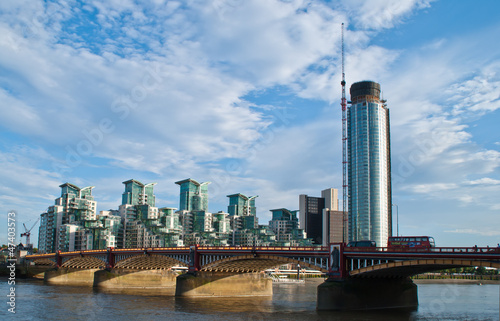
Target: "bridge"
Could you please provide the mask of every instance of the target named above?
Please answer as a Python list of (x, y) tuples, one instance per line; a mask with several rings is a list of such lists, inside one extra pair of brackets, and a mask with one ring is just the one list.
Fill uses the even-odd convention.
[(349, 248), (344, 253), (347, 260), (347, 270), (350, 277), (359, 277), (364, 278), (368, 277), (389, 278), (404, 278), (428, 272), (459, 267), (472, 266), (494, 268), (500, 268), (500, 248), (480, 248), (474, 247), (470, 248), (440, 247), (441, 248), (418, 249), (408, 249), (404, 251), (397, 251), (384, 248), (367, 249)]
[(193, 246), (191, 247), (152, 248), (124, 249), (90, 250), (29, 255), (27, 259), (39, 265), (46, 265), (59, 268), (90, 269), (116, 268), (133, 269), (170, 269), (175, 266), (188, 267), (191, 272), (203, 271), (245, 273), (258, 272), (289, 263), (294, 263), (324, 272), (328, 272), (329, 262), (329, 256), (328, 247), (205, 247)]
[[(272, 295), (272, 287), (269, 279), (263, 274), (264, 270), (291, 263), (326, 273), (328, 279), (318, 287), (318, 309), (363, 309), (397, 307), (415, 308), (418, 304), (416, 285), (408, 278), (413, 275), (450, 268), (469, 266), (500, 268), (500, 248), (456, 247), (391, 249), (387, 248), (358, 248), (339, 243), (324, 247), (216, 247), (198, 246), (184, 247), (92, 250), (29, 255), (25, 258), (34, 264), (55, 268), (45, 273), (45, 282), (55, 284), (84, 284), (102, 288), (152, 288), (180, 296), (207, 296)], [(171, 270), (176, 267), (188, 268), (188, 273), (179, 276)]]

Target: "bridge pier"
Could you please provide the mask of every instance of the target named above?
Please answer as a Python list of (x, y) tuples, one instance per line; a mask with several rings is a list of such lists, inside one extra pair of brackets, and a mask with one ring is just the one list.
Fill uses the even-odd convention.
[(30, 278), (39, 279), (43, 280), (44, 278), (45, 271), (46, 271), (54, 268), (51, 266), (44, 266), (28, 265), (24, 265), (20, 267), (19, 268), (19, 272), (16, 272), (16, 275), (18, 275), (22, 278)]
[(147, 291), (154, 290), (154, 293), (166, 295), (174, 295), (176, 290), (176, 277), (179, 275), (175, 272), (167, 270), (147, 270), (133, 269), (116, 268), (109, 270), (100, 270), (95, 272), (93, 286), (100, 290), (115, 292), (121, 292), (131, 290), (135, 292), (143, 290)]
[(417, 286), (408, 278), (399, 279), (371, 278), (345, 278), (341, 279), (328, 279), (317, 287), (317, 310), (361, 310), (384, 309), (402, 309), (415, 310), (418, 306)]
[(99, 270), (98, 268), (90, 269), (59, 268), (55, 269), (46, 270), (44, 274), (44, 283), (51, 285), (59, 285), (82, 286), (93, 286), (94, 280), (94, 273)]
[(175, 296), (180, 297), (229, 297), (266, 296), (272, 296), (272, 280), (267, 276), (262, 273), (234, 273), (212, 272), (198, 272), (183, 274), (177, 277)]

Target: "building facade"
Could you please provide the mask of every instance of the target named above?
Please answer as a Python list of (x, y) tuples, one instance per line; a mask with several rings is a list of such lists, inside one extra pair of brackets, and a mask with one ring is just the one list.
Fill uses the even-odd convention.
[(377, 246), (385, 247), (389, 236), (392, 235), (391, 182), (390, 137), (389, 111), (384, 100), (380, 98), (380, 84), (370, 81), (362, 81), (352, 85), (350, 89), (351, 99), (350, 106), (347, 111), (348, 167), (348, 193), (349, 241), (370, 240), (376, 241)]
[(208, 211), (208, 185), (212, 182), (206, 182), (200, 183), (196, 181), (189, 178), (181, 181), (176, 182), (180, 187), (180, 193), (179, 210), (191, 212), (192, 211)]
[(145, 184), (133, 179), (131, 179), (122, 183), (125, 185), (125, 190), (122, 196), (122, 204), (136, 205), (140, 205), (147, 204), (154, 207), (155, 205), (155, 197), (154, 193), (153, 188), (156, 183)]
[(269, 223), (269, 228), (273, 231), (276, 236), (276, 245), (283, 246), (308, 246), (312, 245), (312, 240), (307, 238), (307, 236), (303, 229), (299, 229), (299, 221), (297, 217), (297, 210), (293, 211), (283, 208), (270, 210), (272, 214), (272, 219)]
[(82, 188), (70, 183), (60, 184), (61, 192), (61, 196), (55, 200), (55, 205), (49, 207), (46, 212), (41, 214), (41, 221), (39, 229), (39, 253), (50, 253), (58, 251), (66, 251), (104, 249), (109, 246), (115, 246), (121, 236), (121, 220), (119, 216), (109, 213), (100, 217), (96, 212), (96, 202), (92, 195), (93, 186)]
[(273, 210), (273, 218), (270, 222), (270, 226), (259, 225), (256, 210), (255, 200), (257, 196), (248, 197), (242, 194), (228, 195), (229, 201), (228, 212), (220, 211), (212, 213), (208, 211), (208, 183), (199, 183), (191, 179), (176, 182), (180, 187), (179, 209), (168, 207), (156, 208), (154, 189), (155, 183), (145, 184), (133, 179), (123, 182), (125, 189), (122, 195), (122, 204), (115, 210), (100, 211), (99, 215), (96, 214), (96, 203), (92, 195), (92, 187), (81, 188), (69, 183), (61, 185), (61, 196), (55, 200), (55, 205), (49, 207), (41, 216), (38, 245), (40, 253), (51, 253), (60, 251), (96, 250), (110, 247), (122, 248), (169, 247), (189, 246), (196, 244), (208, 246), (307, 246), (312, 244), (311, 240), (306, 238), (306, 233), (299, 228), (297, 212), (284, 209)]
[(313, 244), (325, 246), (331, 242), (331, 231), (330, 227), (331, 223), (331, 215), (337, 214), (333, 212), (338, 210), (338, 189), (329, 188), (322, 191), (321, 193), (321, 197), (313, 197), (303, 194), (299, 196), (299, 218), (300, 226), (306, 233), (308, 237), (312, 239)]

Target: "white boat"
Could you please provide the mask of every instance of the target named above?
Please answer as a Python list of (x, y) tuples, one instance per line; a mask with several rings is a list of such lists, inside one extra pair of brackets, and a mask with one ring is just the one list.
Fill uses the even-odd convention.
[(305, 280), (303, 279), (296, 279), (288, 278), (288, 276), (286, 275), (279, 275), (272, 273), (274, 274), (270, 274), (271, 277), (273, 282), (280, 283), (305, 283)]

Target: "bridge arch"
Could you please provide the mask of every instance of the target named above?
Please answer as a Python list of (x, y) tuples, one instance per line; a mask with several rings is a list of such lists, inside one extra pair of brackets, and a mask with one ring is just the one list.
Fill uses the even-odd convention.
[(50, 266), (55, 267), (56, 265), (56, 263), (54, 259), (42, 258), (43, 259), (39, 259), (33, 260), (33, 263), (37, 266)]
[(241, 255), (228, 257), (215, 261), (206, 264), (200, 267), (202, 271), (225, 272), (237, 272), (241, 273), (252, 272), (259, 272), (285, 264), (291, 263), (300, 264), (301, 267), (306, 267), (324, 272), (327, 272), (327, 270), (310, 263), (286, 257), (270, 255), (260, 255), (256, 256), (252, 254), (245, 255)]
[(106, 266), (106, 262), (96, 257), (92, 256), (84, 256), (82, 257), (74, 257), (69, 259), (62, 264), (62, 267), (68, 268), (85, 269), (101, 269), (105, 267)]
[(456, 259), (418, 259), (414, 260), (400, 261), (382, 263), (353, 270), (349, 272), (350, 276), (355, 277), (390, 277), (399, 278), (408, 277), (423, 273), (452, 268), (467, 266), (473, 266), (490, 267), (500, 269), (500, 262), (494, 262), (474, 260)]
[(115, 264), (114, 268), (137, 269), (168, 269), (174, 266), (182, 266), (187, 267), (186, 263), (170, 257), (169, 256), (153, 254), (150, 255), (145, 254), (139, 255), (128, 257), (120, 261)]

